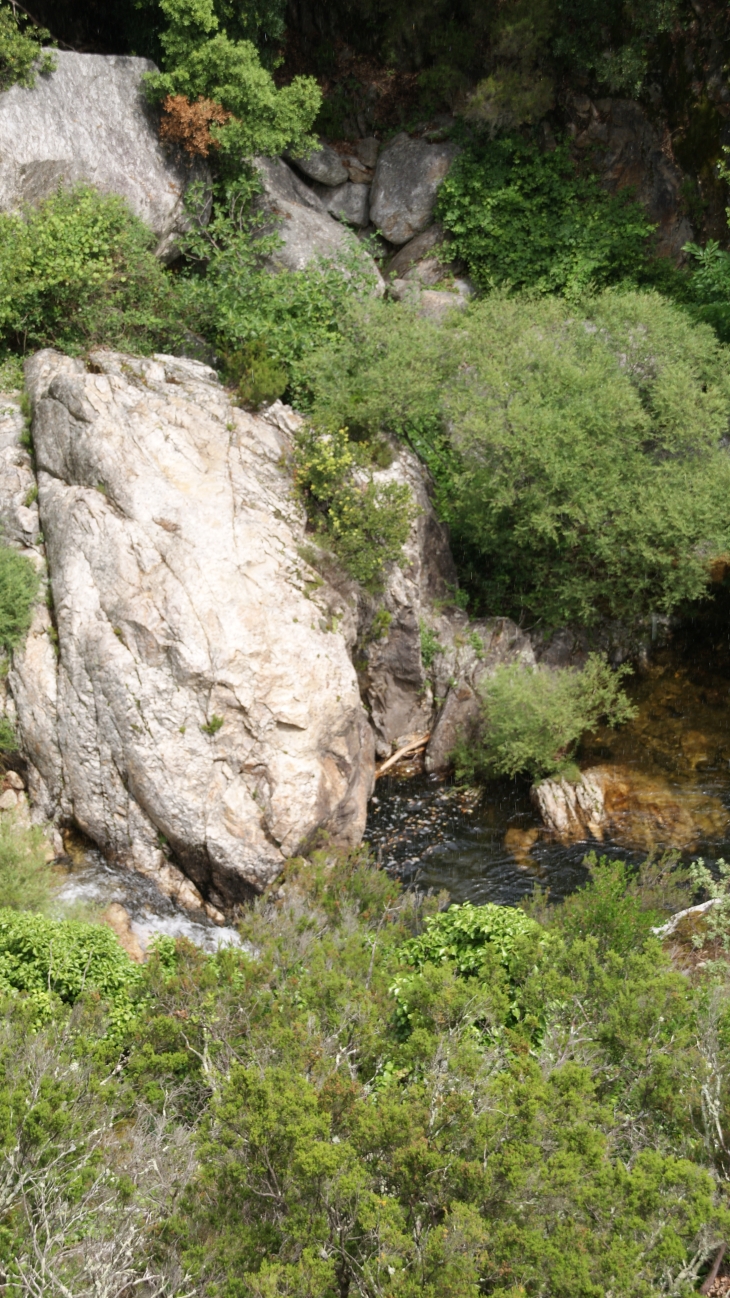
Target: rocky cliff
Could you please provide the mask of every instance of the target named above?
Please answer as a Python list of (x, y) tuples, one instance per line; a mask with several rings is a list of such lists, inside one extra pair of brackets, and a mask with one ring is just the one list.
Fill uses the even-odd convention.
[(163, 357), (144, 361), (99, 351), (85, 364), (46, 350), (27, 365), (38, 481), (38, 505), (52, 592), (52, 615), (41, 607), (24, 652), (17, 655), (10, 678), (35, 805), (47, 816), (75, 823), (108, 852), (147, 872), (163, 869), (170, 853), (214, 906), (263, 888), (320, 827), (344, 843), (360, 840), (373, 776), (373, 743), (343, 631), (336, 628), (346, 611), (338, 594), (325, 585), (309, 590), (298, 551), (305, 525), (285, 467), (294, 419), (278, 406), (261, 419), (234, 407), (212, 371), (195, 362)]

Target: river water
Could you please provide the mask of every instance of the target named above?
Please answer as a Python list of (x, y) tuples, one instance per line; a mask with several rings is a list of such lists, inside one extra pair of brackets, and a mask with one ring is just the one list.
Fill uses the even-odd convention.
[(700, 855), (710, 864), (720, 856), (730, 860), (730, 599), (725, 591), (675, 628), (670, 642), (650, 655), (648, 665), (627, 682), (627, 690), (639, 710), (635, 720), (616, 732), (604, 728), (586, 738), (578, 754), (580, 768), (608, 767), (619, 774), (628, 792), (629, 807), (620, 824), (599, 843), (593, 840), (562, 843), (547, 834), (529, 796), (529, 783), (524, 780), (493, 780), (481, 790), (460, 790), (449, 782), (422, 774), (414, 764), (378, 780), (365, 834), (385, 868), (412, 886), (448, 891), (453, 900), (515, 904), (539, 882), (556, 901), (584, 882), (589, 874), (583, 862), (588, 851), (638, 862), (650, 852), (676, 848), (685, 860)]

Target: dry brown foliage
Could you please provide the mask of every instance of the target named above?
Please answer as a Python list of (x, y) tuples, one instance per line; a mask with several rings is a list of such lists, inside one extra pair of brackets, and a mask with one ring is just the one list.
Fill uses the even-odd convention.
[(199, 96), (196, 102), (190, 102), (185, 95), (168, 95), (163, 104), (163, 115), (160, 127), (160, 136), (162, 140), (181, 145), (190, 156), (208, 156), (211, 147), (217, 147), (217, 143), (210, 131), (211, 124), (224, 125), (233, 115), (215, 101)]

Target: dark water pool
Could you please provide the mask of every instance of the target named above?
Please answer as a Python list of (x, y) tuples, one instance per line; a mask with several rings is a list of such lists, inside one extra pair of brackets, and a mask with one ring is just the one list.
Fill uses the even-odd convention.
[(493, 781), (480, 791), (460, 790), (447, 782), (418, 773), (385, 775), (377, 784), (370, 808), (366, 835), (385, 867), (406, 882), (424, 888), (447, 889), (454, 900), (514, 904), (540, 882), (557, 901), (587, 879), (584, 857), (591, 851), (638, 862), (649, 853), (675, 849), (686, 859), (701, 855), (709, 864), (720, 857), (730, 860), (730, 592), (724, 592), (676, 629), (671, 641), (652, 655), (648, 666), (626, 685), (638, 709), (636, 719), (618, 731), (603, 729), (585, 739), (579, 755), (580, 768), (603, 766), (617, 773), (628, 788), (628, 808), (620, 826), (602, 840), (562, 843), (547, 835), (530, 801), (527, 781)]

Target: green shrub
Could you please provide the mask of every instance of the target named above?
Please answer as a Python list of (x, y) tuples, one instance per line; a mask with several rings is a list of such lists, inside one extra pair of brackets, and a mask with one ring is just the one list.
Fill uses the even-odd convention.
[(631, 669), (622, 667), (614, 671), (600, 656), (592, 653), (581, 671), (524, 667), (520, 664), (501, 665), (481, 687), (481, 722), (476, 733), (460, 738), (454, 756), (458, 777), (472, 780), (477, 777), (512, 776), (525, 771), (535, 778), (558, 774), (571, 765), (576, 747), (582, 735), (603, 720), (612, 726), (623, 723), (635, 715), (635, 710), (620, 687), (620, 681)]
[(70, 191), (62, 189), (35, 208), (29, 208), (22, 214), (0, 214), (0, 339), (23, 352), (47, 344), (73, 353), (96, 343), (142, 352), (173, 345), (180, 330), (173, 301), (172, 284), (152, 251), (153, 236), (122, 199), (82, 186)]
[(237, 388), (238, 397), (245, 408), (255, 410), (265, 404), (269, 404), (283, 395), (288, 383), (288, 375), (282, 364), (274, 361), (262, 340), (224, 358), (227, 380)]
[(419, 969), (426, 963), (440, 964), (449, 962), (461, 976), (476, 976), (482, 967), (485, 947), (489, 945), (496, 951), (501, 962), (508, 968), (519, 938), (539, 935), (540, 926), (520, 910), (493, 904), (475, 906), (468, 902), (461, 905), (452, 905), (444, 912), (426, 918), (424, 932), (419, 936), (404, 943), (400, 951), (400, 961)]
[(322, 260), (298, 272), (273, 273), (261, 263), (263, 255), (275, 253), (281, 241), (253, 205), (261, 184), (255, 175), (246, 175), (217, 189), (214, 214), (208, 226), (194, 228), (183, 244), (189, 267), (176, 281), (176, 307), (189, 327), (209, 339), (224, 359), (229, 356), (232, 381), (238, 382), (239, 362), (258, 372), (256, 383), (268, 393), (281, 387), (282, 371), (287, 377), (293, 397), (303, 397), (298, 371), (302, 358), (339, 336), (352, 299), (371, 292), (373, 271), (353, 237), (349, 254), (340, 258), (337, 265)]
[(633, 620), (703, 596), (707, 592), (711, 559), (730, 550), (726, 502), (730, 484), (730, 462), (723, 444), (730, 415), (730, 359), (713, 332), (655, 293), (609, 290), (575, 307), (555, 298), (532, 300), (491, 295), (451, 322), (437, 327), (396, 304), (369, 304), (345, 318), (343, 339), (304, 364), (314, 418), (325, 426), (348, 426), (371, 438), (388, 431), (408, 440), (435, 476), (437, 507), (448, 524), (463, 579), (486, 611), (558, 625), (576, 621), (588, 626), (607, 616)]
[(40, 584), (38, 573), (30, 559), (0, 542), (0, 645), (8, 653), (20, 644), (30, 627), (33, 606)]
[(46, 910), (55, 891), (55, 883), (53, 873), (47, 861), (49, 843), (40, 826), (27, 827), (21, 824), (13, 812), (4, 812), (0, 817), (0, 908), (8, 908), (12, 910), (37, 911)]
[(422, 620), (419, 623), (421, 658), (423, 666), (427, 671), (431, 668), (437, 655), (443, 651), (443, 646), (439, 643), (437, 633)]
[(370, 447), (349, 442), (346, 428), (327, 434), (306, 426), (296, 438), (295, 464), (297, 484), (313, 522), (328, 539), (350, 575), (373, 592), (380, 589), (385, 568), (400, 558), (414, 515), (414, 505), (410, 490), (405, 484), (391, 482), (377, 483), (371, 477), (363, 482)]
[(42, 51), (41, 46), (50, 40), (50, 33), (43, 28), (36, 27), (23, 12), (18, 13), (15, 7), (2, 0), (0, 4), (0, 94), (15, 83), (28, 88), (33, 86), (37, 74), (44, 75), (50, 73), (55, 66), (54, 55), (48, 51)]
[(601, 188), (595, 176), (579, 174), (565, 144), (547, 153), (518, 136), (508, 136), (467, 146), (440, 187), (436, 214), (451, 237), (450, 250), (466, 263), (470, 276), (483, 288), (498, 286), (577, 296), (589, 289), (641, 275), (646, 264), (651, 227), (641, 206), (624, 193), (613, 197)]
[(130, 960), (109, 928), (76, 920), (55, 920), (33, 913), (0, 908), (0, 991), (12, 995), (21, 993), (28, 997), (40, 1021), (53, 1016), (56, 1000), (71, 1007), (86, 993), (96, 993), (108, 1006), (113, 1026), (118, 1030), (134, 1018), (133, 997), (140, 984), (140, 971)]

